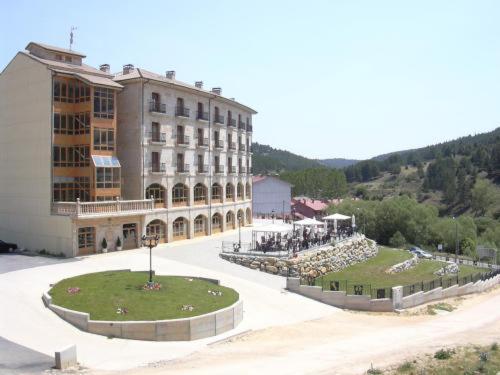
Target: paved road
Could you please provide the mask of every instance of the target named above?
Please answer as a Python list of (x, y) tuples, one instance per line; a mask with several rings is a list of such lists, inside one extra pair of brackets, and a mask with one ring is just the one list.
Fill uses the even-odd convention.
[(10, 375), (19, 374), (39, 374), (46, 370), (50, 369), (54, 364), (54, 359), (51, 357), (42, 353), (32, 350), (0, 337), (0, 374)]

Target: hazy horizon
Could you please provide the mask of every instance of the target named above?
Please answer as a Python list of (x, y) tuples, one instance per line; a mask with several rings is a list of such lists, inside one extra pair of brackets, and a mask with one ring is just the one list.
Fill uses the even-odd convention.
[(500, 33), (500, 3), (493, 1), (423, 1), (416, 3), (392, 1), (319, 1), (309, 4), (295, 1), (236, 3), (221, 0), (202, 7), (200, 2), (148, 2), (146, 7), (135, 3), (90, 1), (68, 5), (56, 1), (34, 2), (22, 0), (4, 2), (5, 21), (0, 25), (0, 66), (1, 71), (19, 50), (23, 50), (30, 40), (68, 48), (70, 26), (76, 26), (73, 48), (88, 55), (85, 62), (93, 66), (109, 62), (114, 73), (127, 63), (162, 74), (167, 70), (176, 70), (178, 79), (190, 83), (203, 79), (206, 88), (221, 87), (223, 96), (233, 97), (260, 112), (254, 118), (254, 141), (316, 159), (334, 158), (367, 159), (380, 154), (422, 147), (467, 135), (489, 131), (498, 127), (500, 116), (500, 48), (497, 38)]

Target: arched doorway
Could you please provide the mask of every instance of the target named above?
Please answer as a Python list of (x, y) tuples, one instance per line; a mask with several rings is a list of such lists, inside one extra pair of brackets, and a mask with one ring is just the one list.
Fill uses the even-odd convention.
[(207, 188), (204, 184), (200, 183), (199, 183), (194, 186), (194, 204), (197, 205), (203, 205), (208, 204), (208, 199)]
[[(237, 216), (236, 216), (239, 225), (244, 226), (245, 224), (245, 215), (243, 209), (239, 209), (237, 212)], [(240, 222), (241, 220), (241, 224)]]
[(166, 207), (166, 192), (165, 188), (161, 185), (156, 183), (149, 185), (146, 190), (146, 199), (150, 199), (153, 198), (155, 203), (155, 208), (162, 208)]
[(234, 212), (232, 211), (228, 211), (226, 214), (226, 228), (229, 229), (234, 229), (236, 228), (236, 224)]
[(223, 199), (222, 201), (223, 194), (222, 196), (222, 187), (220, 184), (216, 183), (215, 182), (212, 186), (212, 203), (222, 203)]
[(212, 215), (212, 234), (217, 233), (219, 233), (223, 231), (222, 226), (222, 216), (220, 213), (216, 213)]
[(207, 223), (207, 218), (203, 215), (199, 214), (194, 220), (194, 235), (195, 237), (204, 236), (208, 234)]
[(159, 237), (159, 243), (163, 243), (167, 242), (167, 226), (162, 220), (156, 219), (147, 224), (146, 229), (146, 235), (149, 236), (153, 236), (158, 235)]
[(251, 184), (247, 182), (246, 184), (245, 195), (246, 199), (251, 199), (252, 196), (251, 191)]
[(172, 236), (174, 241), (178, 240), (187, 239), (188, 237), (189, 223), (187, 219), (183, 217), (179, 217), (173, 221), (173, 228)]
[(237, 186), (237, 200), (243, 200), (244, 194), (244, 188), (242, 183), (238, 183)]
[(231, 183), (227, 183), (226, 186), (226, 192), (225, 197), (226, 195), (226, 201), (234, 201), (235, 199), (234, 189), (234, 185)]
[(189, 190), (187, 186), (181, 183), (177, 183), (172, 189), (172, 203), (174, 207), (183, 206), (188, 206), (189, 200)]
[(246, 211), (246, 221), (247, 225), (251, 224), (252, 222), (252, 213), (250, 208), (247, 208)]

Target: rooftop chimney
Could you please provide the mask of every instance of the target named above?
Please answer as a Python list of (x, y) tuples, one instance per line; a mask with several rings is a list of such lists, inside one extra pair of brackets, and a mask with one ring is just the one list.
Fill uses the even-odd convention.
[(108, 64), (103, 64), (99, 66), (99, 70), (101, 70), (101, 71), (106, 73), (110, 73), (110, 65)]
[(123, 74), (128, 74), (133, 71), (134, 67), (134, 65), (132, 64), (127, 64), (123, 66)]
[(212, 93), (216, 94), (217, 95), (221, 95), (222, 89), (219, 87), (216, 87), (212, 88)]
[(195, 83), (195, 87), (201, 89), (203, 88), (203, 81), (196, 81)]
[(175, 79), (175, 76), (176, 72), (172, 70), (173, 71), (167, 71), (166, 74), (166, 78), (173, 79)]

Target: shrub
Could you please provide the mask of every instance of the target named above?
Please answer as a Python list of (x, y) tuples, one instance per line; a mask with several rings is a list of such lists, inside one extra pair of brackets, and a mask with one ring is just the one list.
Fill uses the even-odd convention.
[(373, 367), (373, 365), (372, 363), (370, 369), (367, 370), (367, 374), (370, 375), (380, 375), (384, 373), (379, 369)]
[(400, 365), (397, 370), (400, 372), (408, 372), (414, 369), (414, 364), (412, 362), (408, 361), (407, 361)]
[(444, 360), (451, 358), (451, 356), (456, 352), (452, 349), (439, 349), (434, 355), (434, 357), (435, 359)]
[(404, 236), (398, 231), (396, 231), (393, 236), (389, 239), (389, 243), (392, 247), (401, 248), (406, 244), (406, 240)]
[(486, 352), (482, 352), (479, 354), (479, 358), (481, 362), (487, 362), (489, 358), (489, 354)]
[(496, 342), (491, 345), (491, 350), (493, 351), (497, 351), (498, 349), (498, 342), (497, 344)]
[(116, 245), (117, 247), (121, 247), (122, 245), (122, 243), (120, 237), (118, 237), (116, 241)]
[(101, 243), (101, 245), (103, 249), (106, 248), (107, 248), (107, 242), (105, 238), (104, 237)]

